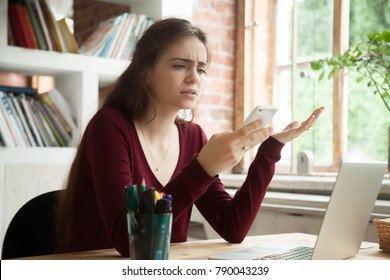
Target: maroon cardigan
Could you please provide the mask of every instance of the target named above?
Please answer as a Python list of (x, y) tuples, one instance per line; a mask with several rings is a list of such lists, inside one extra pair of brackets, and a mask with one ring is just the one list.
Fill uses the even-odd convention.
[(173, 199), (173, 220), (171, 242), (182, 242), (187, 240), (187, 236), (192, 207), (194, 203), (201, 213), (216, 231), (226, 240), (233, 243), (241, 242), (245, 237), (253, 222), (274, 173), (275, 164), (280, 158), (280, 154), (283, 144), (271, 137), (262, 143), (254, 160), (249, 169), (247, 178), (233, 198), (225, 191), (223, 185), (218, 177), (211, 177), (205, 172), (196, 159), (197, 155), (207, 141), (205, 134), (199, 125), (193, 123), (178, 125), (180, 141), (180, 153), (177, 165), (171, 180), (166, 186), (162, 186), (156, 178), (148, 165), (133, 123), (117, 110), (112, 108), (102, 108), (94, 116), (86, 129), (84, 147), (79, 147), (82, 151), (82, 160), (74, 204), (71, 232), (71, 244), (69, 251), (91, 250), (115, 247), (119, 253), (125, 256), (129, 255), (125, 205), (124, 186), (134, 184), (140, 186), (144, 177), (147, 186), (172, 195)]

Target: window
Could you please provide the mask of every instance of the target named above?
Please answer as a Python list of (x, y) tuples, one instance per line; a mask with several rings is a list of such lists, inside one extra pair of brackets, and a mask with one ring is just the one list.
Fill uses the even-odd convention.
[(390, 26), (390, 1), (352, 0), (348, 1), (334, 0), (271, 0), (267, 1), (245, 0), (245, 70), (251, 69), (245, 72), (243, 112), (247, 113), (258, 103), (272, 103), (280, 108), (273, 121), (273, 126), (277, 129), (281, 129), (293, 120), (304, 120), (317, 107), (322, 105), (327, 108), (316, 125), (309, 131), (285, 147), (277, 172), (282, 173), (296, 173), (298, 153), (303, 151), (312, 156), (315, 171), (336, 171), (341, 160), (361, 160), (388, 161), (388, 129), (390, 122), (390, 115), (379, 96), (374, 96), (364, 84), (357, 84), (353, 72), (340, 78), (318, 81), (317, 73), (310, 70), (310, 62), (338, 52), (342, 53), (351, 45), (355, 45), (361, 40), (365, 40), (368, 33), (381, 32)]

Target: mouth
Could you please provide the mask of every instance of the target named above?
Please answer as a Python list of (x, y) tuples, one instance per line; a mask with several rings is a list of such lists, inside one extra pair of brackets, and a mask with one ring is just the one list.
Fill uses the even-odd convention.
[(197, 96), (198, 94), (196, 90), (183, 90), (185, 91), (181, 91), (180, 94), (183, 94), (191, 96)]

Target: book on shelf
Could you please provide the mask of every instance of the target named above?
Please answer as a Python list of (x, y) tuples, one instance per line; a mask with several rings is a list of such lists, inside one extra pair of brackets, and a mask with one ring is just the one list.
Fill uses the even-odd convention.
[(3, 86), (20, 87), (25, 87), (29, 84), (30, 78), (30, 77), (24, 74), (19, 73), (5, 72), (0, 72), (0, 89), (2, 85)]
[(65, 146), (64, 142), (62, 140), (58, 135), (57, 131), (49, 120), (45, 111), (43, 111), (41, 102), (35, 99), (30, 99), (29, 101), (31, 106), (34, 111), (34, 116), (35, 114), (36, 118), (38, 124), (41, 129), (43, 137), (48, 146), (54, 146), (52, 147), (61, 146)]
[(38, 93), (36, 89), (28, 87), (9, 86), (2, 85), (0, 85), (0, 91), (2, 91), (6, 93), (15, 93), (15, 94), (19, 93), (23, 93), (29, 95), (37, 95)]
[(27, 101), (26, 102), (27, 106), (31, 113), (31, 118), (33, 123), (42, 142), (42, 146), (45, 147), (51, 146), (51, 144), (49, 142), (48, 136), (47, 136), (42, 123), (39, 117), (39, 115), (33, 105), (33, 99), (29, 98), (25, 100)]
[(150, 18), (143, 14), (140, 14), (136, 16), (136, 19), (134, 23), (135, 25), (132, 31), (131, 35), (128, 39), (128, 40), (122, 43), (123, 44), (125, 45), (123, 53), (119, 56), (116, 58), (126, 60), (130, 60), (133, 54), (136, 44), (144, 32), (154, 21), (152, 18)]
[(39, 2), (41, 6), (42, 12), (48, 28), (50, 37), (52, 41), (54, 51), (55, 50), (61, 52), (67, 52), (66, 46), (60, 30), (59, 24), (54, 15), (52, 11), (51, 6), (49, 6), (45, 0), (40, 0)]
[(118, 31), (120, 22), (121, 22), (122, 16), (123, 15), (118, 15), (120, 16), (115, 17), (114, 23), (113, 24), (113, 29), (111, 33), (110, 31), (110, 36), (108, 37), (100, 54), (98, 55), (101, 57), (107, 57), (109, 52), (109, 50), (112, 44), (116, 44), (114, 42), (114, 38), (115, 38)]
[(132, 33), (131, 36), (126, 44), (125, 50), (121, 57), (121, 59), (126, 60), (130, 60), (133, 54), (136, 44), (142, 35), (143, 33), (154, 21), (153, 19), (141, 14), (141, 15), (138, 16), (136, 24)]
[(111, 58), (113, 55), (115, 48), (118, 48), (121, 43), (120, 40), (121, 35), (124, 31), (124, 26), (128, 17), (128, 13), (124, 13), (120, 15), (119, 14), (119, 19), (118, 24), (116, 29), (115, 34), (112, 38), (112, 41), (105, 55), (105, 57)]
[(2, 112), (0, 110), (0, 126), (1, 142), (1, 146), (11, 147), (15, 147), (16, 146), (15, 141), (12, 137), (11, 133), (9, 129), (8, 125)]
[(35, 8), (34, 0), (24, 0), (24, 4), (26, 8), (28, 16), (29, 16), (31, 23), (33, 31), (33, 33), (35, 36), (39, 49), (47, 50), (48, 48), (41, 25), (40, 20), (36, 11), (36, 6)]
[(124, 30), (125, 31), (122, 38), (120, 38), (120, 43), (118, 48), (117, 51), (114, 52), (113, 57), (113, 58), (117, 59), (121, 59), (125, 50), (127, 43), (134, 29), (136, 23), (137, 17), (137, 15), (135, 14), (129, 14), (127, 20)]
[(130, 59), (133, 52), (134, 47), (140, 36), (140, 35), (155, 21), (142, 14), (139, 15), (131, 13), (123, 13), (119, 15), (111, 18), (99, 24), (98, 28), (90, 35), (80, 47), (80, 53), (88, 55), (104, 57), (116, 59)]
[(29, 146), (34, 147), (36, 146), (36, 143), (33, 136), (30, 128), (28, 124), (24, 113), (21, 107), (20, 103), (14, 94), (12, 92), (8, 94), (11, 98), (14, 104), (14, 106), (17, 112), (21, 122), (24, 130), (27, 136), (28, 140)]
[[(37, 96), (37, 90), (32, 88), (27, 87), (9, 86), (0, 85), (0, 91), (6, 94), (9, 102), (14, 110), (14, 114), (17, 118), (17, 122), (19, 123), (19, 128), (22, 134), (26, 135), (22, 137), (25, 139), (26, 146), (35, 146), (35, 141), (31, 133), (31, 130), (26, 120), (25, 114), (21, 107), (20, 103), (17, 99), (15, 95), (22, 94), (26, 94), (30, 96)], [(3, 128), (0, 128), (5, 133), (2, 133), (4, 138), (9, 139), (8, 135), (13, 134), (9, 129), (8, 131)], [(12, 147), (17, 145), (11, 145), (8, 141), (4, 141), (6, 146)], [(27, 140), (26, 138), (27, 135)]]
[(68, 146), (71, 140), (71, 133), (70, 133), (65, 129), (63, 125), (59, 119), (58, 115), (56, 115), (46, 103), (40, 103), (41, 109), (48, 122), (54, 133), (55, 137), (57, 140), (60, 146)]
[(85, 41), (80, 47), (80, 53), (93, 56), (99, 56), (99, 55), (103, 49), (106, 42), (111, 35), (111, 33), (114, 32), (113, 24), (114, 25), (115, 18), (111, 18), (109, 19), (104, 21), (99, 24), (97, 28)]
[(60, 147), (69, 146), (73, 138), (76, 127), (72, 110), (59, 91), (55, 89), (43, 94), (38, 94), (35, 89), (19, 87), (0, 86), (0, 144), (9, 147), (47, 147), (45, 146)]
[(78, 45), (72, 32), (71, 32), (67, 22), (66, 18), (63, 18), (58, 21), (60, 33), (62, 34), (63, 41), (64, 39), (65, 46), (68, 52), (78, 54), (79, 52), (79, 50)]
[(5, 95), (7, 99), (13, 115), (15, 119), (15, 121), (17, 125), (16, 127), (17, 129), (20, 133), (22, 137), (24, 143), (27, 147), (31, 146), (31, 144), (26, 131), (25, 127), (22, 122), (22, 120), (19, 114), (19, 112), (16, 108), (14, 101), (15, 98), (13, 94), (11, 93)]
[(38, 47), (37, 43), (32, 31), (31, 26), (30, 20), (28, 16), (26, 8), (22, 5), (18, 4), (13, 4), (9, 6), (8, 11), (9, 21), (11, 28), (14, 40), (17, 46), (34, 49), (37, 49)]
[(1, 105), (0, 106), (0, 129), (2, 141), (2, 145), (4, 145), (10, 147), (14, 147), (16, 146), (16, 142), (13, 135), (12, 134), (10, 126), (10, 124), (7, 118), (7, 114), (4, 111)]
[(56, 105), (51, 98), (46, 92), (39, 97), (44, 105), (44, 109), (45, 107), (47, 111), (48, 110), (50, 109), (51, 112), (57, 116), (56, 121), (58, 121), (62, 126), (67, 133), (70, 134), (72, 133), (72, 129), (71, 127), (63, 116), (63, 113), (61, 113)]
[(0, 91), (0, 106), (2, 111), (9, 126), (9, 130), (13, 137), (15, 141), (16, 146), (25, 147), (26, 145), (23, 138), (16, 121), (16, 116), (14, 115), (7, 98), (6, 93)]
[[(77, 130), (77, 126), (75, 120), (76, 119), (75, 114), (72, 108), (60, 92), (60, 91), (55, 88), (47, 92), (47, 94), (55, 105), (55, 106), (58, 110), (58, 112), (54, 111), (60, 119), (63, 118), (64, 120), (70, 128), (70, 131), (75, 131)], [(66, 128), (65, 124), (64, 127)]]
[(23, 47), (37, 49), (53, 51), (79, 53), (78, 46), (73, 33), (71, 32), (65, 17), (58, 20), (55, 17), (52, 6), (45, 0), (10, 0), (8, 9), (10, 30), (12, 40), (8, 42), (10, 43), (14, 42), (15, 45)]
[(17, 97), (25, 116), (32, 135), (34, 139), (35, 144), (39, 147), (43, 147), (44, 145), (42, 138), (39, 133), (35, 122), (33, 117), (33, 113), (29, 105), (26, 96), (22, 93), (17, 96)]
[(43, 12), (39, 0), (29, 0), (32, 1), (35, 9), (35, 11), (38, 16), (39, 21), (43, 36), (47, 45), (47, 50), (53, 51), (54, 50), (52, 40), (49, 31), (47, 23), (43, 14)]
[(129, 39), (126, 43), (125, 51), (122, 57), (123, 59), (127, 60), (131, 59), (132, 54), (134, 50), (136, 43), (138, 40), (139, 34), (143, 32), (142, 27), (146, 26), (144, 24), (144, 23), (147, 19), (147, 17), (145, 15), (141, 14), (137, 16), (137, 19), (136, 24), (132, 33)]
[(7, 39), (8, 45), (13, 46), (17, 45), (16, 44), (13, 33), (10, 22), (8, 25), (7, 23)]
[(132, 15), (128, 13), (126, 13), (121, 29), (112, 52), (110, 56), (110, 58), (117, 58), (115, 57), (119, 54), (118, 53), (123, 41), (124, 41), (125, 36), (129, 29), (132, 30), (129, 28), (129, 24), (130, 24), (132, 19)]

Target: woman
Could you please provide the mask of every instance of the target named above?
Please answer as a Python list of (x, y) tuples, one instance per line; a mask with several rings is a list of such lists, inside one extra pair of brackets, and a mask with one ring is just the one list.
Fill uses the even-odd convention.
[[(182, 109), (193, 110), (201, 94), (205, 74), (210, 61), (210, 51), (205, 34), (186, 20), (171, 18), (156, 22), (147, 30), (139, 41), (128, 69), (119, 78), (115, 87), (107, 98), (102, 108), (94, 116), (86, 128), (70, 171), (66, 188), (60, 200), (58, 220), (58, 234), (62, 236), (62, 250), (69, 251), (89, 250), (115, 247), (124, 256), (129, 256), (124, 186), (135, 184), (140, 186), (145, 178), (146, 186), (173, 195), (173, 220), (171, 242), (186, 241), (192, 207), (196, 205), (201, 213), (219, 234), (229, 242), (241, 242), (245, 237), (257, 213), (274, 172), (275, 163), (280, 159), (280, 151), (285, 143), (295, 138), (312, 126), (322, 111), (321, 107), (300, 125), (294, 122), (281, 132), (271, 135), (272, 127), (260, 129), (261, 121), (257, 121), (235, 131), (213, 135), (209, 141), (199, 125), (182, 119), (178, 116)], [(261, 143), (257, 154), (248, 171), (247, 179), (233, 198), (227, 193), (217, 175), (238, 163), (246, 151)]]

